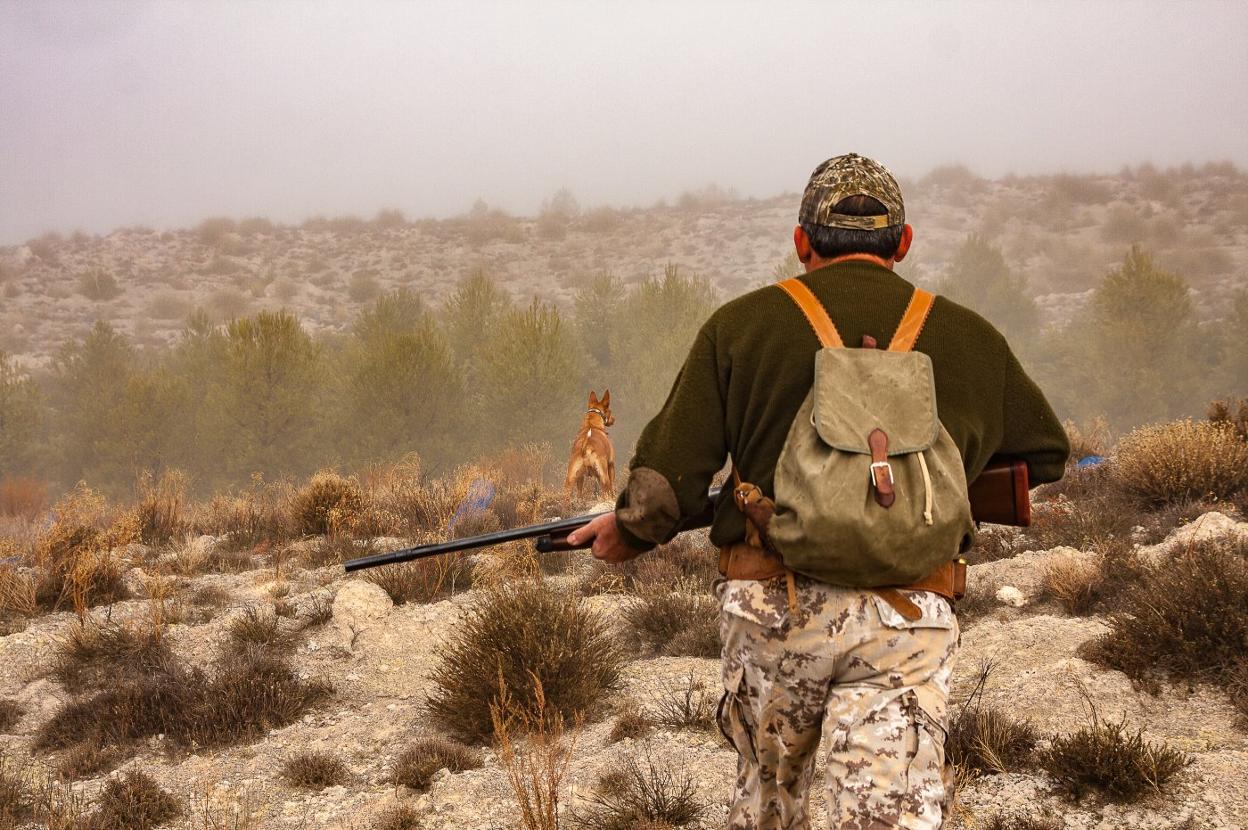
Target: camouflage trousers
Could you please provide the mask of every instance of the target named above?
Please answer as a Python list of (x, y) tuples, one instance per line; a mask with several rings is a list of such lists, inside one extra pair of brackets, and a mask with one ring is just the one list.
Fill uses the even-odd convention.
[(941, 828), (946, 790), (942, 778), (947, 697), (960, 634), (951, 605), (933, 593), (913, 592), (908, 595), (923, 612), (921, 619), (908, 621), (874, 593), (836, 587), (800, 576), (796, 578), (797, 613), (791, 612), (784, 578), (766, 581), (720, 580), (715, 587), (720, 599), (724, 694), (719, 707), (720, 728), (738, 751), (738, 775), (728, 823), (729, 830), (806, 830), (811, 827), (808, 798), (822, 734), (828, 737), (825, 774), (828, 827), (856, 830)]

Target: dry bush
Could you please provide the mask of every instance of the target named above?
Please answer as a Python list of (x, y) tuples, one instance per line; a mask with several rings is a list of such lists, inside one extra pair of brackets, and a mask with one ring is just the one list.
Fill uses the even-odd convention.
[(346, 783), (350, 777), (349, 771), (343, 761), (331, 753), (320, 751), (304, 751), (291, 756), (282, 762), (281, 776), (295, 786), (311, 789), (318, 789)]
[(224, 537), (222, 550), (251, 551), (263, 544), (276, 545), (289, 541), (297, 534), (292, 527), (288, 507), (291, 496), (291, 487), (285, 482), (267, 483), (257, 474), (249, 486), (241, 491), (217, 496), (212, 499), (200, 523), (205, 532)]
[(1129, 732), (1124, 723), (1103, 723), (1094, 718), (1093, 724), (1069, 735), (1053, 737), (1049, 747), (1038, 752), (1036, 756), (1037, 763), (1047, 772), (1064, 795), (1076, 800), (1091, 789), (1103, 792), (1108, 799), (1117, 802), (1134, 801), (1147, 794), (1160, 793), (1193, 759), (1163, 743), (1155, 744), (1144, 740), (1141, 731)]
[(634, 740), (645, 738), (653, 732), (656, 725), (654, 720), (646, 710), (635, 701), (629, 699), (622, 705), (609, 733), (607, 739), (608, 743), (616, 743), (627, 738)]
[(70, 748), (62, 756), (57, 764), (58, 775), (64, 781), (75, 781), (96, 776), (113, 769), (124, 759), (124, 753), (117, 746), (104, 746), (90, 742), (86, 742)]
[(1222, 426), (1231, 428), (1241, 440), (1248, 441), (1248, 400), (1241, 399), (1236, 401), (1226, 400), (1215, 401), (1210, 405), (1206, 416), (1209, 421)]
[(442, 769), (449, 769), (452, 773), (481, 768), (482, 762), (481, 754), (475, 749), (453, 740), (437, 737), (419, 739), (405, 749), (395, 760), (391, 770), (390, 781), (398, 785), (403, 785), (422, 792), (428, 789), (435, 773)]
[(471, 589), (473, 582), (473, 566), (471, 558), (465, 553), (453, 553), (421, 560), (384, 566), (368, 572), (365, 578), (381, 587), (396, 604), (413, 603), (428, 603)]
[(1029, 722), (1016, 720), (998, 709), (984, 704), (983, 693), (994, 667), (990, 662), (980, 666), (974, 687), (959, 707), (950, 715), (945, 744), (947, 762), (956, 769), (961, 777), (1019, 771), (1029, 766), (1038, 735)]
[[(1015, 549), (1048, 550), (1061, 545), (1083, 550), (1088, 550), (1109, 541), (1130, 539), (1134, 528), (1150, 524), (1150, 518), (1133, 499), (1116, 490), (1107, 488), (1073, 496), (1064, 495), (1033, 510), (1033, 524), (1022, 533)], [(1091, 472), (1069, 474), (1107, 484), (1107, 476), (1097, 468), (1093, 468)]]
[(1074, 421), (1068, 420), (1063, 423), (1070, 447), (1070, 458), (1076, 461), (1089, 456), (1104, 456), (1112, 443), (1112, 433), (1107, 421), (1101, 416), (1079, 426)]
[(421, 826), (420, 815), (415, 809), (407, 805), (400, 804), (384, 812), (371, 826), (371, 830), (420, 830)]
[(710, 693), (702, 681), (696, 678), (691, 672), (684, 681), (668, 685), (657, 695), (654, 706), (654, 720), (661, 725), (673, 729), (714, 730), (716, 726), (717, 695)]
[(984, 525), (977, 531), (973, 545), (964, 555), (969, 565), (978, 565), (1012, 557), (1017, 554), (1015, 547), (1021, 533), (1015, 528), (996, 525)]
[(986, 819), (981, 830), (1064, 830), (1065, 824), (1061, 818), (1050, 812), (1046, 811), (1038, 814), (1028, 813), (996, 813)]
[(1223, 672), (1223, 683), (1231, 704), (1236, 710), (1238, 714), (1238, 725), (1243, 729), (1248, 730), (1248, 657), (1244, 657)]
[(173, 819), (183, 814), (185, 809), (181, 801), (166, 792), (147, 774), (138, 770), (131, 770), (119, 777), (109, 779), (98, 796), (96, 809), (87, 817), (82, 830), (148, 830), (167, 824)]
[(89, 299), (96, 301), (107, 301), (118, 297), (123, 291), (116, 279), (111, 273), (96, 269), (80, 275), (78, 282), (78, 292)]
[(1122, 596), (1123, 610), (1109, 617), (1110, 630), (1082, 650), (1089, 659), (1122, 671), (1135, 679), (1151, 685), (1162, 672), (1174, 677), (1225, 683), (1242, 659), (1248, 637), (1248, 545), (1227, 541), (1210, 541), (1193, 544), (1167, 561), (1141, 568), (1139, 582)]
[(671, 656), (718, 657), (721, 649), (718, 628), (719, 604), (715, 597), (704, 593), (691, 593), (693, 586), (681, 584), (676, 591), (645, 593), (624, 608), (624, 618), (643, 649)]
[(629, 592), (633, 593), (671, 591), (682, 585), (700, 588), (709, 587), (718, 576), (718, 553), (703, 533), (686, 533), (678, 536), (668, 543), (620, 565), (609, 565), (594, 559), (591, 571), (583, 585), (583, 592), (590, 594)]
[[(64, 749), (83, 743), (125, 746), (161, 733), (179, 745), (206, 747), (230, 745), (264, 735), (268, 730), (289, 724), (332, 692), (323, 682), (302, 680), (284, 660), (270, 654), (254, 652), (244, 655), (224, 655), (211, 673), (197, 667), (187, 668), (174, 663), (147, 677), (125, 681), (87, 697), (65, 703), (36, 732), (35, 749)], [(99, 712), (109, 712), (109, 718), (99, 718)]]
[(295, 494), (290, 503), (291, 519), (296, 533), (307, 536), (319, 536), (328, 534), (337, 527), (349, 526), (352, 517), (363, 508), (363, 496), (358, 481), (353, 478), (345, 478), (330, 470), (322, 470), (313, 475), (309, 482)]
[[(575, 735), (566, 735), (564, 717), (561, 712), (548, 709), (542, 682), (535, 673), (530, 673), (531, 691), (522, 701), (512, 698), (508, 687), (503, 683), (499, 695), (491, 702), (490, 713), (496, 752), (508, 778), (524, 830), (559, 830), (559, 793), (574, 754)], [(521, 732), (527, 737), (523, 744), (517, 743), (515, 736)], [(573, 722), (579, 727), (579, 715)]]
[(1124, 492), (1148, 504), (1162, 505), (1205, 498), (1227, 499), (1248, 489), (1248, 444), (1238, 436), (1232, 426), (1224, 423), (1185, 420), (1167, 424), (1144, 426), (1132, 431), (1118, 443), (1110, 469), (1113, 483)]
[(79, 693), (89, 689), (98, 690), (118, 682), (145, 677), (161, 671), (172, 659), (170, 648), (159, 627), (141, 627), (123, 624), (97, 623), (84, 621), (74, 626), (58, 644), (53, 676), (68, 692)]
[(1103, 570), (1100, 562), (1073, 555), (1055, 556), (1045, 563), (1041, 576), (1041, 590), (1044, 595), (1057, 601), (1070, 615), (1084, 616), (1092, 613), (1101, 597), (1103, 581)]
[(46, 485), (36, 479), (27, 477), (7, 477), (0, 481), (0, 516), (25, 518), (33, 521), (47, 508), (48, 498)]
[(606, 617), (582, 604), (578, 598), (538, 582), (524, 582), (487, 591), (469, 611), (443, 647), (442, 659), (432, 672), (434, 690), (426, 703), (430, 713), (441, 726), (472, 743), (489, 738), (493, 726), (489, 708), (496, 705), (504, 689), (521, 690), (512, 702), (522, 711), (532, 714), (538, 703), (531, 690), (540, 683), (548, 713), (576, 718), (596, 705), (605, 691), (616, 688), (626, 656), (611, 635), (611, 626)]
[(164, 546), (186, 531), (187, 525), (184, 514), (186, 479), (180, 471), (168, 471), (154, 481), (150, 473), (144, 472), (138, 481), (138, 498), (135, 510), (137, 515), (139, 540), (144, 544), (152, 546)]
[(1000, 586), (978, 582), (968, 585), (965, 595), (955, 603), (956, 616), (961, 627), (965, 630), (980, 619), (997, 609), (998, 603), (995, 598), (995, 593)]
[[(81, 485), (57, 503), (55, 510), (56, 519), (38, 535), (25, 563), (33, 569), (33, 600), (40, 611), (56, 611), (68, 606), (83, 614), (87, 608), (125, 598), (127, 593), (122, 581), (123, 566), (112, 551), (136, 540), (138, 528), (134, 516), (126, 514), (109, 522), (103, 498)], [(9, 600), (9, 590), (3, 590)]]
[(692, 774), (684, 767), (673, 769), (657, 759), (653, 748), (647, 744), (637, 752), (625, 754), (609, 766), (607, 772), (598, 778), (594, 793), (584, 798), (585, 804), (572, 814), (572, 826), (586, 830), (636, 830), (640, 828), (677, 828), (697, 825), (708, 809), (698, 797)]
[(14, 700), (4, 699), (0, 701), (0, 733), (7, 733), (10, 729), (16, 725), (24, 713), (23, 707)]
[(313, 596), (307, 605), (301, 609), (300, 618), (305, 628), (324, 626), (333, 619), (333, 608), (334, 594), (327, 591)]
[(255, 651), (266, 651), (276, 654), (286, 653), (294, 649), (297, 639), (296, 632), (282, 625), (280, 616), (273, 610), (265, 611), (255, 605), (249, 605), (229, 623), (227, 645), (235, 653), (243, 654)]

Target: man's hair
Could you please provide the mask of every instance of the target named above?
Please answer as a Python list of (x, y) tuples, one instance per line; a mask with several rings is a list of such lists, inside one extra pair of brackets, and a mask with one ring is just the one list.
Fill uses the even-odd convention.
[[(820, 258), (829, 259), (849, 254), (862, 253), (874, 255), (888, 260), (898, 251), (904, 226), (900, 224), (876, 230), (851, 229), (803, 223), (801, 226), (809, 238), (813, 250)], [(870, 196), (858, 195), (845, 198), (834, 206), (833, 212), (853, 216), (873, 216), (885, 214), (887, 210), (881, 202)]]

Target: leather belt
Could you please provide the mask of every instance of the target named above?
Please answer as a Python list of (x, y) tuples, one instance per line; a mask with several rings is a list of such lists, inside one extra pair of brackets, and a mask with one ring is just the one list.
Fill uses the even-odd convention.
[[(910, 585), (874, 587), (870, 589), (887, 602), (905, 619), (914, 620), (921, 618), (923, 611), (903, 592), (912, 591), (930, 591), (951, 601), (956, 601), (965, 595), (967, 567), (965, 560), (957, 559), (945, 563), (923, 578)], [(719, 565), (719, 572), (728, 579), (766, 580), (783, 576), (790, 577), (792, 572), (787, 569), (779, 557), (763, 548), (745, 543), (739, 543), (722, 547)]]

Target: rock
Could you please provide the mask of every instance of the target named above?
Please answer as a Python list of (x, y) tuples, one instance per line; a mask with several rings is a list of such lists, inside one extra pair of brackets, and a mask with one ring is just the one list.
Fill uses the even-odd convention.
[(1021, 607), (1027, 603), (1027, 599), (1019, 589), (1013, 586), (1005, 585), (998, 589), (995, 596), (998, 602), (1016, 608)]
[(393, 602), (383, 589), (374, 583), (366, 580), (348, 580), (338, 589), (333, 603), (330, 637), (339, 646), (351, 651), (356, 644), (359, 634), (387, 616), (393, 608)]
[(140, 598), (144, 598), (148, 597), (147, 586), (148, 575), (141, 567), (134, 567), (127, 570), (124, 574), (122, 579), (124, 587), (131, 597)]
[(1163, 558), (1180, 552), (1191, 545), (1221, 539), (1227, 539), (1233, 541), (1248, 541), (1248, 522), (1239, 522), (1218, 511), (1211, 511), (1176, 529), (1160, 543), (1139, 549), (1139, 556), (1146, 561), (1155, 562)]

